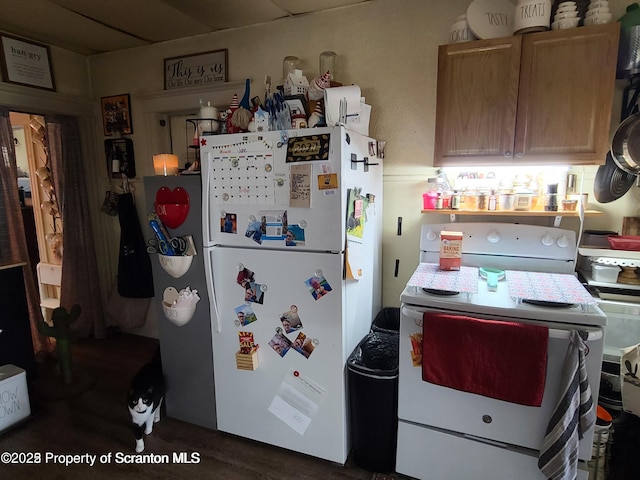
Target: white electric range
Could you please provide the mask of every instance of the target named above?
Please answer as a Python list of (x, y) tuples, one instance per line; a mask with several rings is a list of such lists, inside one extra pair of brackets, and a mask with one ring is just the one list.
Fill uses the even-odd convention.
[[(456, 223), (422, 226), (420, 263), (401, 295), (401, 307), (398, 412), (399, 422), (396, 471), (413, 477), (439, 480), (467, 478), (544, 480), (544, 476), (537, 467), (539, 450), (557, 400), (560, 379), (571, 330), (578, 330), (588, 334), (587, 368), (594, 406), (597, 402), (602, 360), (605, 315), (574, 275), (576, 256), (576, 237), (574, 231), (528, 225), (493, 223)], [(538, 407), (525, 406), (422, 381), (422, 369), (413, 364), (411, 336), (422, 333), (422, 320), (424, 312), (440, 312), (477, 318), (545, 326), (549, 329), (546, 375), (542, 404)], [(439, 232), (443, 230), (463, 231), (461, 271), (457, 272), (440, 272), (438, 266), (440, 243)], [(588, 478), (586, 461), (590, 459), (593, 434), (592, 427), (580, 441), (578, 478)], [(505, 274), (497, 283), (495, 290), (488, 288), (487, 280), (479, 275), (481, 266), (504, 270)]]

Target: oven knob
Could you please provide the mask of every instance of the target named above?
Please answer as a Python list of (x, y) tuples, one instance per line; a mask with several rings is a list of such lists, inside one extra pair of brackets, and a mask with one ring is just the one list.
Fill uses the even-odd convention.
[(488, 233), (487, 238), (487, 239), (490, 243), (495, 244), (493, 243), (498, 243), (500, 240), (501, 239), (499, 234), (496, 230), (492, 230)]
[(433, 230), (429, 230), (429, 231), (426, 236), (427, 240), (432, 241), (436, 239), (437, 237), (437, 233)]
[(561, 248), (566, 248), (569, 244), (569, 243), (565, 235), (561, 235), (563, 236), (559, 237), (556, 243)]
[(550, 246), (554, 244), (554, 239), (548, 234), (550, 233), (547, 233), (542, 237), (541, 242), (544, 246)]

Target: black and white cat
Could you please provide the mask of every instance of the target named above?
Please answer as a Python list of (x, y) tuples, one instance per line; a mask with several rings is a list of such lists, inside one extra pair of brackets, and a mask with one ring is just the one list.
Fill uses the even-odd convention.
[(136, 441), (135, 450), (139, 453), (144, 450), (143, 432), (148, 435), (152, 433), (153, 423), (159, 422), (160, 418), (160, 409), (165, 393), (165, 385), (159, 348), (158, 348), (152, 361), (144, 365), (136, 374), (132, 380), (127, 396), (128, 406), (131, 417), (132, 425)]

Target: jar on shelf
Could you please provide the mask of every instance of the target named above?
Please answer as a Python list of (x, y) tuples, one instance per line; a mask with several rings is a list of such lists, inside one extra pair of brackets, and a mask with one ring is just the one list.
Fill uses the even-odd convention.
[(498, 193), (498, 209), (504, 211), (508, 211), (513, 210), (514, 206), (514, 194), (509, 191), (502, 191)]
[(483, 191), (479, 191), (477, 197), (477, 210), (487, 210), (488, 208), (488, 200), (489, 196), (487, 192)]
[(478, 199), (477, 192), (473, 190), (468, 190), (464, 192), (463, 201), (464, 209), (473, 211), (478, 209)]
[(436, 177), (428, 178), (426, 190), (423, 194), (423, 208), (426, 210), (432, 210), (436, 209), (436, 206), (439, 188), (438, 180)]

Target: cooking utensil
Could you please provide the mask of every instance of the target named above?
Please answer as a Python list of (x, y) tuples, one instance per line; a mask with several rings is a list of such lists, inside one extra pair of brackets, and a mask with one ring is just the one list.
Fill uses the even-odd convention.
[(480, 267), (479, 272), (481, 277), (487, 280), (487, 287), (489, 291), (496, 291), (498, 282), (499, 281), (505, 278), (505, 271), (501, 269), (486, 267)]
[(618, 167), (628, 173), (635, 175), (640, 174), (640, 113), (636, 113), (628, 117), (618, 126), (612, 140), (611, 151), (612, 156)]
[(636, 177), (618, 167), (612, 156), (611, 151), (607, 155), (605, 164), (600, 166), (596, 173), (594, 185), (594, 192), (596, 200), (601, 203), (606, 203), (617, 200), (621, 197), (630, 189), (634, 182)]

